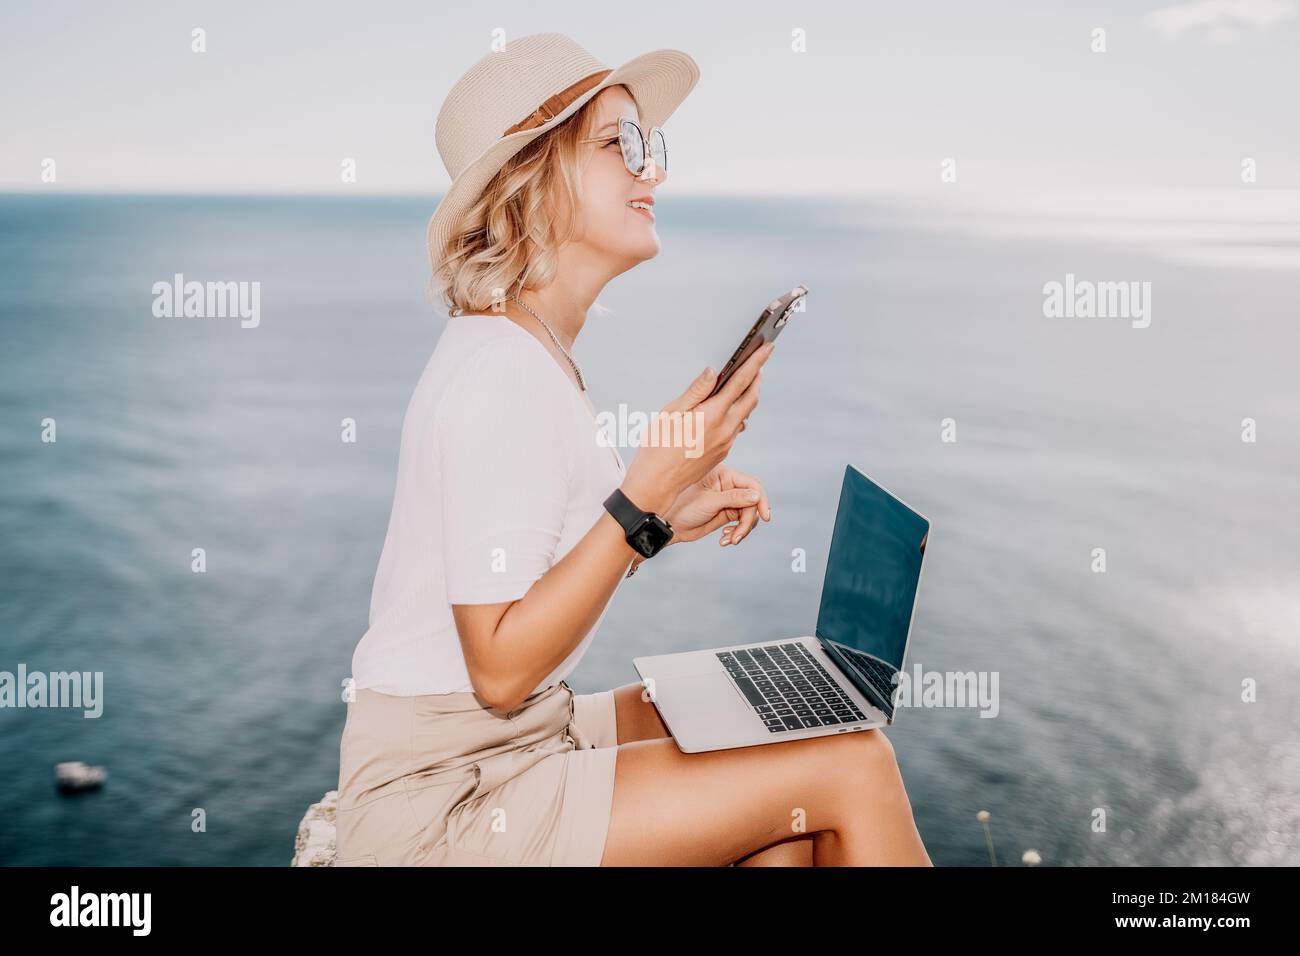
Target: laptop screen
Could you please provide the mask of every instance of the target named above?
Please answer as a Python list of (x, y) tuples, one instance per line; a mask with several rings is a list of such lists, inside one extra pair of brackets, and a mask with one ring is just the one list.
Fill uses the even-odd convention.
[(901, 669), (914, 609), (930, 522), (850, 465), (845, 472), (824, 581), (815, 635), (877, 657), (897, 669)]

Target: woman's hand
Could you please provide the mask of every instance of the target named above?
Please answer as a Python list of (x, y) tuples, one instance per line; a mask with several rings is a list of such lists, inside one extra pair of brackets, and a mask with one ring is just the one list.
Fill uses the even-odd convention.
[(755, 527), (759, 519), (771, 521), (771, 511), (767, 496), (758, 479), (724, 465), (720, 465), (681, 492), (665, 516), (675, 532), (669, 544), (693, 541), (703, 538), (722, 525), (737, 522), (726, 529), (720, 537), (720, 545), (737, 544)]
[[(748, 417), (757, 405), (760, 386), (760, 369), (772, 352), (772, 343), (766, 343), (749, 357), (716, 395), (708, 397), (717, 379), (716, 371), (707, 368), (681, 396), (664, 407), (652, 434), (648, 433), (624, 479), (622, 490), (638, 508), (664, 515), (680, 494), (707, 476), (725, 459)], [(689, 435), (692, 440), (688, 443), (681, 439)]]

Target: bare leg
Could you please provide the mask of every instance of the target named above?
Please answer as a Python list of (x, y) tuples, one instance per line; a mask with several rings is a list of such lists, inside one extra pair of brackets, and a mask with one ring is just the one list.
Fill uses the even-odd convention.
[(671, 734), (659, 715), (655, 706), (644, 697), (644, 687), (640, 684), (626, 684), (613, 690), (616, 710), (617, 738), (619, 744), (642, 740), (670, 738)]
[(653, 724), (633, 708), (630, 722), (623, 719), (632, 701), (642, 705), (640, 685), (628, 685), (615, 691), (620, 740), (612, 815), (602, 865), (728, 865), (776, 846), (777, 860), (790, 858), (789, 844), (812, 844), (814, 865), (931, 865), (916, 827), (890, 742), (877, 730), (699, 754), (683, 754), (671, 739), (629, 739)]
[[(620, 744), (641, 740), (670, 738), (671, 734), (652, 703), (647, 701), (642, 684), (627, 684), (614, 690), (617, 726), (617, 739)], [(808, 835), (788, 839), (750, 854), (735, 862), (735, 866), (760, 866), (809, 867), (813, 865), (813, 836)]]
[(738, 867), (814, 867), (814, 836), (804, 836), (788, 839), (751, 854), (737, 861), (734, 865)]

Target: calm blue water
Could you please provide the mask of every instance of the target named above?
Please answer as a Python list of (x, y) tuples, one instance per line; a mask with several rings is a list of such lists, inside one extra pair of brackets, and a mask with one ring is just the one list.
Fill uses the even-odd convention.
[[(576, 348), (598, 408), (658, 409), (707, 363), (718, 363), (769, 294), (802, 280), (815, 294), (767, 369), (762, 403), (731, 460), (766, 480), (775, 516), (736, 550), (705, 543), (672, 549), (625, 584), (572, 684), (581, 693), (634, 681), (633, 655), (811, 633), (841, 474), (849, 461), (895, 490), (935, 522), (909, 662), (929, 669), (1000, 672), (1000, 716), (982, 720), (975, 710), (903, 710), (891, 733), (929, 852), (938, 864), (988, 865), (976, 811), (987, 808), (1003, 863), (1034, 847), (1048, 864), (1299, 863), (1300, 508), (1300, 398), (1295, 371), (1300, 288), (1296, 271), (1188, 264), (1139, 243), (1003, 237), (915, 225), (906, 208), (804, 201), (677, 200), (660, 203), (664, 254), (613, 284)], [(8, 197), (0, 210), (0, 669), (104, 671), (106, 710), (98, 721), (64, 710), (0, 710), (0, 862), (10, 864), (286, 864), (303, 809), (335, 784), (344, 706), (338, 693), (366, 619), (371, 580), (388, 519), (402, 411), (442, 324), (425, 294), (424, 200)], [(1041, 285), (1063, 275), (1154, 283), (1153, 325), (1142, 331), (1121, 320), (1045, 320)], [(155, 319), (150, 286), (179, 272), (196, 279), (261, 281), (262, 325), (245, 331), (234, 319)], [(71, 800), (54, 793), (53, 764), (74, 758), (109, 768), (103, 791)], [(358, 421), (357, 444), (338, 440), (343, 417)], [(208, 573), (190, 573), (192, 548), (206, 548)], [(1107, 574), (1091, 573), (1092, 548), (1107, 548)], [(1258, 420), (1258, 443), (1239, 440), (1245, 416)], [(57, 444), (39, 441), (44, 417), (57, 420)], [(942, 419), (957, 420), (957, 443), (940, 442)], [(1091, 833), (1093, 808), (1107, 809), (1107, 832)], [(807, 573), (791, 572), (792, 549), (807, 550)], [(1258, 682), (1258, 702), (1240, 702), (1246, 678)], [(190, 831), (194, 808), (206, 811), (207, 832)]]

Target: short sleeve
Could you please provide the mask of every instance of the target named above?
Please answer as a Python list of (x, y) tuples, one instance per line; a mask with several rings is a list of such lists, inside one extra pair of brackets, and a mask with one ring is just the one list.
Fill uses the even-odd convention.
[(449, 385), (438, 417), (436, 447), (440, 480), (443, 558), (447, 599), (452, 604), (495, 603), (519, 599), (553, 565), (568, 505), (574, 456), (571, 399), (560, 390), (565, 387), (561, 370), (544, 365), (552, 360), (537, 343), (514, 337), (492, 341), (477, 352)]

